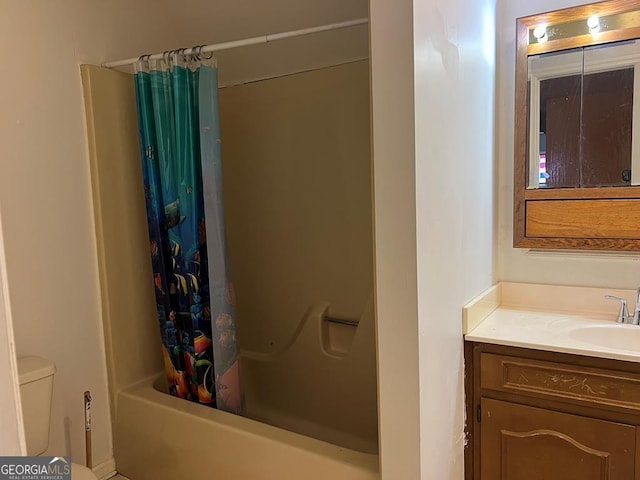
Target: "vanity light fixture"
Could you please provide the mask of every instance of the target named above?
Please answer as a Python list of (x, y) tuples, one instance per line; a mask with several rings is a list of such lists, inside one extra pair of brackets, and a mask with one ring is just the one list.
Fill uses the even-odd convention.
[(593, 15), (588, 18), (587, 23), (589, 30), (590, 33), (595, 34), (599, 32), (600, 30), (600, 21), (598, 16), (597, 15)]
[(537, 39), (538, 43), (543, 43), (547, 41), (548, 40), (547, 31), (546, 25), (539, 25), (534, 29), (533, 34), (536, 39)]

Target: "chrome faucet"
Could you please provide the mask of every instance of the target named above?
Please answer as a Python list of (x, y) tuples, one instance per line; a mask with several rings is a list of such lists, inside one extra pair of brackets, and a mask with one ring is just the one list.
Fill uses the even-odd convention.
[(616, 321), (619, 323), (636, 325), (640, 325), (640, 288), (638, 288), (636, 292), (636, 304), (634, 310), (634, 314), (630, 316), (627, 304), (627, 299), (612, 295), (605, 295), (604, 297), (605, 299), (616, 300), (620, 301), (620, 307)]
[(633, 318), (632, 323), (634, 325), (640, 325), (640, 289), (639, 287), (636, 291), (636, 306), (635, 306)]

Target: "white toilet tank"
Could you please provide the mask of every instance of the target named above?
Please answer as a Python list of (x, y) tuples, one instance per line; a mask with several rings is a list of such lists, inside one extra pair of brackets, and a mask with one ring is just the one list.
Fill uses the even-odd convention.
[(55, 367), (53, 363), (43, 358), (34, 356), (18, 358), (18, 367), (22, 409), (23, 413), (27, 452), (29, 456), (39, 455), (47, 450), (49, 441), (49, 432), (51, 413), (51, 405), (53, 389), (53, 376), (55, 372)]

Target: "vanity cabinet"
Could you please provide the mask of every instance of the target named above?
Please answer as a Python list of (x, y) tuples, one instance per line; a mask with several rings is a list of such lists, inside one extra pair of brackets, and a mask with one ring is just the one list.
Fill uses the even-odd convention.
[(467, 447), (465, 456), (466, 480), (640, 480), (640, 364), (636, 363), (477, 343), (467, 342), (465, 346), (467, 405)]

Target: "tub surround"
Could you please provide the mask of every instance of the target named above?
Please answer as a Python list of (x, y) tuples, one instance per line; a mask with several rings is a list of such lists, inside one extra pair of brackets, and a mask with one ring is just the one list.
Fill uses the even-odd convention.
[(502, 282), (496, 285), (463, 308), (463, 331), (467, 341), (525, 348), (635, 362), (640, 362), (640, 340), (636, 348), (632, 336), (640, 336), (640, 326), (616, 324), (619, 303), (604, 299), (604, 295), (615, 295), (627, 299), (631, 312), (635, 305), (635, 291), (614, 289)]
[(238, 336), (241, 349), (261, 353), (274, 353), (286, 347), (296, 333), (298, 323), (310, 306), (321, 301), (329, 301), (332, 315), (358, 320), (366, 306), (373, 287), (373, 261), (369, 92), (369, 62), (361, 61), (354, 63), (220, 90), (220, 112), (224, 162), (224, 203), (230, 261), (237, 300)]
[(241, 361), (248, 417), (278, 427), (328, 442), (341, 447), (371, 454), (378, 454), (377, 408), (376, 395), (375, 344), (372, 340), (375, 334), (374, 300), (372, 295), (356, 327), (347, 327), (352, 340), (342, 353), (334, 347), (341, 347), (334, 341), (337, 336), (325, 318), (329, 312), (329, 304), (325, 302), (312, 306), (303, 319), (296, 335), (283, 350), (270, 354), (260, 354), (248, 351), (241, 351)]
[[(317, 293), (333, 307), (320, 306), (305, 324), (302, 316), (291, 324), (296, 336), (285, 336), (266, 352), (243, 346), (248, 360), (243, 367), (245, 377), (253, 376), (246, 393), (248, 415), (288, 428), (320, 437), (323, 441), (172, 397), (153, 388), (153, 380), (162, 369), (150, 268), (144, 203), (135, 120), (134, 84), (128, 74), (85, 65), (82, 69), (87, 105), (94, 206), (106, 353), (114, 437), (114, 454), (119, 472), (135, 480), (169, 480), (202, 476), (203, 471), (220, 477), (267, 480), (285, 478), (338, 478), (346, 480), (366, 480), (379, 478), (377, 447), (376, 383), (373, 298), (360, 316), (338, 308), (328, 295)], [(350, 348), (325, 319), (327, 313), (341, 317), (360, 319)], [(312, 348), (314, 354), (291, 360), (290, 352), (306, 353)], [(334, 392), (354, 391), (347, 400)], [(362, 432), (352, 435), (344, 429), (349, 425)], [(293, 371), (286, 380), (282, 379), (287, 368)], [(307, 381), (305, 385), (294, 385), (294, 379)], [(332, 382), (329, 388), (323, 390), (322, 381)], [(358, 366), (367, 366), (367, 371), (358, 373)], [(294, 399), (305, 404), (291, 406)], [(303, 393), (291, 392), (294, 387)], [(238, 288), (239, 304), (242, 290)]]

